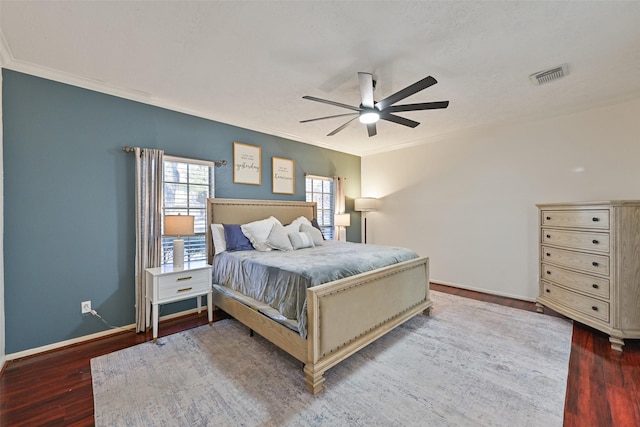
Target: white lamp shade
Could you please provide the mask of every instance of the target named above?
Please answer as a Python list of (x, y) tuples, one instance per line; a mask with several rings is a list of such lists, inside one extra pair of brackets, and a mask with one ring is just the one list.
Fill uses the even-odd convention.
[(348, 213), (344, 213), (340, 214), (336, 214), (334, 220), (334, 225), (337, 226), (341, 226), (346, 227), (350, 226), (350, 214)]
[(165, 215), (165, 224), (164, 235), (173, 236), (194, 235), (194, 216), (188, 215)]
[(378, 209), (378, 200), (375, 198), (358, 198), (354, 200), (354, 207), (356, 211), (374, 211)]

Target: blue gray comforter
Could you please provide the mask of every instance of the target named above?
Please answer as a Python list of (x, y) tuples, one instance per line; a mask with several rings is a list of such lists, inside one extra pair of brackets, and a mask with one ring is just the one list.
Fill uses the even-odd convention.
[(255, 251), (224, 252), (215, 256), (213, 266), (213, 282), (225, 286), (266, 304), (275, 309), (285, 317), (297, 321), (299, 334), (306, 338), (306, 292), (307, 288), (412, 259), (417, 258), (418, 254), (405, 248), (331, 241), (325, 241), (325, 245), (288, 252), (276, 251), (265, 252)]

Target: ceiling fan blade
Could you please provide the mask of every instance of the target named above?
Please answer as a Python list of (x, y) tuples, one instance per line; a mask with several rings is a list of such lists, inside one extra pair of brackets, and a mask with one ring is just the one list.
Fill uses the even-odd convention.
[(380, 101), (375, 104), (376, 108), (382, 111), (391, 105), (420, 91), (429, 87), (437, 83), (437, 81), (431, 75), (395, 93)]
[(439, 102), (434, 102), (413, 104), (409, 104), (393, 106), (389, 106), (385, 111), (392, 113), (396, 112), (411, 111), (423, 110), (438, 109), (447, 108), (449, 104), (449, 101), (441, 101)]
[(402, 117), (398, 116), (388, 113), (384, 114), (381, 114), (381, 119), (385, 120), (406, 126), (413, 128), (414, 128), (420, 124), (421, 123)]
[(359, 113), (344, 113), (346, 114), (342, 114), (329, 116), (317, 118), (304, 120), (300, 121), (300, 123), (305, 123), (322, 120), (340, 117), (347, 116), (356, 115)]
[(373, 85), (373, 76), (368, 73), (358, 72), (358, 76), (360, 87), (361, 98), (362, 106), (368, 108), (374, 108)]
[(360, 111), (360, 108), (341, 103), (333, 101), (323, 99), (311, 96), (303, 96), (303, 99), (305, 99), (314, 101), (327, 104), (336, 106), (349, 109), (355, 111)]
[(354, 118), (348, 121), (327, 135), (328, 136), (332, 136), (344, 129), (354, 121), (357, 117), (354, 117)]
[(372, 137), (376, 135), (377, 134), (376, 125), (375, 123), (369, 123), (371, 124), (367, 124), (367, 129), (369, 137)]

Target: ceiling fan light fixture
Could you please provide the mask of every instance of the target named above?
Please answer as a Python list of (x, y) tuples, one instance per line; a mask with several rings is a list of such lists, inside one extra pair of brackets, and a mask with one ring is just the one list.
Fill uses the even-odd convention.
[(368, 124), (375, 123), (380, 119), (380, 114), (374, 111), (363, 111), (359, 116), (359, 121), (364, 124)]

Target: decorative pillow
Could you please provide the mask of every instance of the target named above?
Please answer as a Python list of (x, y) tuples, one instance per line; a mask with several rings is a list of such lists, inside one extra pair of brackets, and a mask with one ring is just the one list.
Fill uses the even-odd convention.
[(232, 251), (253, 250), (254, 248), (249, 240), (243, 233), (239, 224), (223, 224), (224, 231), (227, 251)]
[(279, 223), (274, 223), (266, 243), (273, 249), (284, 251), (292, 251), (293, 249), (292, 245), (289, 239), (284, 227)]
[(214, 254), (216, 255), (227, 250), (226, 243), (224, 228), (222, 224), (211, 224), (211, 231), (214, 248)]
[(301, 232), (309, 234), (312, 238), (313, 240), (314, 246), (319, 246), (323, 245), (323, 238), (322, 234), (319, 230), (312, 226), (304, 224), (302, 224), (300, 230)]
[(266, 242), (273, 226), (276, 223), (281, 224), (275, 217), (272, 216), (262, 220), (252, 222), (241, 226), (242, 231), (249, 240), (255, 249), (261, 251), (270, 251), (271, 247)]
[(298, 249), (314, 247), (313, 239), (312, 236), (307, 233), (302, 232), (288, 233), (288, 237), (292, 245), (293, 249), (297, 250)]
[(326, 240), (318, 223), (316, 218), (314, 218), (313, 220), (312, 218), (311, 225), (314, 227), (318, 229), (321, 233), (323, 240)]
[(302, 216), (300, 216), (285, 227), (288, 233), (300, 232), (300, 226), (303, 224), (311, 225), (311, 223), (306, 217)]

